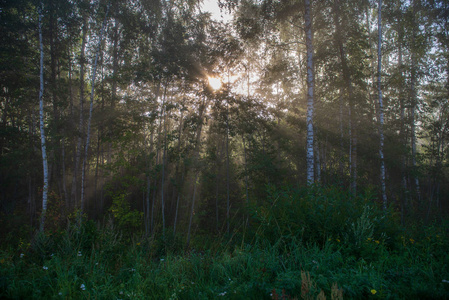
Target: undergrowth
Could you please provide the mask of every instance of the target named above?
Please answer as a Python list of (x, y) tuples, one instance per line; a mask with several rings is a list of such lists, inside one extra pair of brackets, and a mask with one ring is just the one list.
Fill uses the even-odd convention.
[(118, 230), (111, 220), (102, 225), (86, 220), (79, 226), (72, 224), (58, 234), (37, 234), (31, 242), (4, 246), (0, 253), (0, 298), (15, 299), (252, 299), (449, 299), (449, 247), (447, 227), (440, 225), (417, 226), (415, 230), (401, 228), (393, 210), (385, 212), (378, 209), (368, 194), (356, 197), (336, 188), (316, 188), (307, 190), (270, 190), (267, 202), (251, 208), (252, 215), (248, 226), (233, 235), (233, 243), (223, 237), (205, 247), (198, 243), (188, 250), (173, 242), (181, 237), (170, 237), (170, 248), (166, 241), (147, 239)]

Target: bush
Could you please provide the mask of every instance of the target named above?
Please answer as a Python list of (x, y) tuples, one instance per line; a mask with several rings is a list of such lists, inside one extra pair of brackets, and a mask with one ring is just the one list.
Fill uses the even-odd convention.
[(370, 193), (360, 194), (356, 197), (349, 192), (333, 186), (325, 187), (315, 186), (310, 188), (294, 189), (290, 188), (276, 189), (269, 187), (267, 191), (268, 196), (266, 202), (259, 206), (255, 206), (250, 209), (253, 223), (253, 234), (264, 240), (270, 241), (271, 245), (280, 238), (291, 240), (300, 240), (306, 243), (312, 242), (322, 245), (329, 239), (339, 242), (344, 241), (357, 247), (361, 247), (366, 240), (382, 240), (391, 239), (387, 234), (399, 231), (399, 223), (392, 217), (393, 215), (390, 211), (386, 212), (381, 211), (373, 201)]

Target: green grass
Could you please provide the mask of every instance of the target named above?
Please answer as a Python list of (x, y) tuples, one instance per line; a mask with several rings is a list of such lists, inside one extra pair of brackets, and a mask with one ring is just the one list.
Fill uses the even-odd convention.
[[(236, 233), (233, 244), (223, 238), (218, 242), (210, 242), (213, 247), (195, 245), (188, 251), (164, 247), (162, 242), (136, 238), (125, 238), (109, 223), (101, 227), (90, 221), (85, 221), (80, 229), (73, 226), (56, 235), (37, 235), (30, 244), (10, 245), (0, 252), (0, 298), (13, 299), (322, 299), (323, 294), (330, 300), (340, 289), (345, 299), (449, 299), (449, 246), (447, 230), (444, 226), (417, 226), (415, 230), (405, 230), (396, 223), (393, 212), (388, 218), (366, 201), (366, 197), (351, 200), (351, 210), (342, 210), (344, 195), (335, 190), (320, 189), (320, 193), (313, 195), (299, 191), (273, 192), (275, 203), (258, 218), (253, 216), (250, 228), (244, 234)], [(291, 208), (292, 200), (298, 209)], [(197, 239), (205, 240), (206, 236)]]

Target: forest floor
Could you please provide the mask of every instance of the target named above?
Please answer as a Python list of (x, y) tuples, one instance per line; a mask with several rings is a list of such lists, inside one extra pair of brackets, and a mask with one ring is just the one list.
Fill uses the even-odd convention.
[[(408, 226), (407, 230), (385, 218), (375, 217), (375, 212), (365, 208), (356, 220), (344, 227), (318, 235), (311, 234), (322, 229), (317, 224), (331, 228), (342, 226), (328, 216), (319, 223), (312, 223), (320, 209), (313, 205), (313, 209), (302, 213), (310, 215), (306, 223), (299, 224), (279, 211), (284, 209), (280, 201), (262, 219), (252, 218), (252, 226), (228, 236), (197, 233), (191, 242), (191, 246), (187, 251), (183, 245), (185, 240), (183, 236), (144, 239), (141, 234), (130, 235), (126, 230), (115, 228), (112, 221), (101, 225), (91, 221), (84, 221), (80, 227), (70, 226), (56, 232), (35, 235), (32, 241), (3, 244), (0, 251), (0, 298), (4, 299), (326, 299), (449, 299), (449, 246), (447, 221), (441, 221), (437, 224), (417, 224)], [(302, 230), (295, 229), (295, 225), (301, 226)], [(388, 230), (380, 228), (388, 225)], [(309, 198), (304, 202), (311, 203)]]

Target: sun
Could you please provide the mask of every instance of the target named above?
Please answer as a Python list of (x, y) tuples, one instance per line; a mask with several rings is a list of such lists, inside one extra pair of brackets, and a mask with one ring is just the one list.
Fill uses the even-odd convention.
[(208, 75), (208, 81), (210, 86), (214, 91), (215, 89), (215, 91), (220, 89), (222, 85), (222, 83), (220, 79), (221, 78), (209, 77)]

